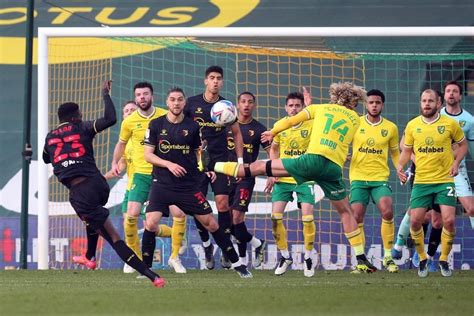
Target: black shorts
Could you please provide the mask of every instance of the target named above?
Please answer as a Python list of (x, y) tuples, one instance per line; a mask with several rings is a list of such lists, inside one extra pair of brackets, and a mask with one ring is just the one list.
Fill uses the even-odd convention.
[(156, 184), (152, 184), (148, 198), (148, 204), (146, 208), (146, 213), (153, 212), (161, 212), (165, 218), (169, 216), (169, 205), (175, 205), (181, 209), (185, 214), (193, 216), (194, 215), (204, 215), (212, 213), (212, 209), (204, 194), (196, 188), (195, 190), (179, 191), (170, 190), (170, 189)]
[(255, 185), (255, 178), (243, 178), (240, 182), (236, 182), (232, 181), (231, 186), (229, 198), (229, 204), (231, 210), (236, 210), (242, 212), (248, 212), (248, 207), (251, 201), (254, 187)]
[(216, 179), (212, 184), (209, 177), (205, 176), (203, 177), (200, 188), (202, 193), (207, 197), (209, 183), (210, 185), (211, 183), (212, 192), (213, 190), (214, 195), (229, 195), (230, 189), (230, 181), (228, 176), (220, 173), (216, 173)]
[(69, 200), (76, 213), (86, 225), (95, 230), (100, 229), (108, 218), (109, 214), (109, 210), (103, 206), (107, 203), (109, 197), (110, 189), (108, 183), (102, 175), (99, 174), (89, 178), (69, 188)]

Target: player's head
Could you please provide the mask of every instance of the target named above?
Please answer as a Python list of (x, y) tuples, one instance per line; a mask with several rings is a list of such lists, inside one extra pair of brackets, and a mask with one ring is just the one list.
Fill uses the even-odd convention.
[(237, 107), (239, 111), (239, 115), (244, 117), (245, 118), (251, 117), (254, 108), (256, 103), (255, 104), (256, 99), (254, 94), (248, 91), (246, 91), (239, 94), (237, 100)]
[(146, 111), (152, 106), (153, 102), (153, 88), (151, 84), (147, 82), (139, 82), (134, 86), (134, 90), (135, 102), (138, 106), (138, 107), (144, 111)]
[(366, 91), (361, 87), (354, 84), (350, 82), (341, 82), (337, 83), (330, 84), (329, 95), (330, 93), (330, 102), (339, 105), (344, 106), (350, 109), (354, 109), (358, 104), (360, 102), (365, 104), (366, 98)]
[(223, 71), (222, 67), (215, 65), (208, 67), (205, 72), (205, 78), (204, 82), (206, 87), (206, 91), (213, 94), (219, 94), (220, 91), (223, 85), (223, 77), (224, 79)]
[(422, 116), (426, 118), (431, 118), (437, 115), (439, 102), (438, 95), (435, 90), (431, 89), (427, 89), (422, 92), (420, 99), (420, 111)]
[(127, 118), (130, 114), (132, 114), (138, 107), (134, 100), (130, 100), (125, 102), (122, 108), (122, 115), (123, 119)]
[(461, 85), (458, 82), (454, 81), (448, 81), (444, 86), (444, 99), (446, 103), (447, 106), (457, 106), (460, 104), (462, 97), (463, 89)]
[(367, 92), (367, 94), (366, 109), (369, 116), (376, 117), (380, 116), (381, 112), (382, 112), (384, 107), (385, 97), (382, 91), (375, 89), (373, 89)]
[(180, 88), (178, 87), (174, 87), (167, 91), (166, 103), (169, 110), (173, 115), (178, 116), (183, 112), (186, 102), (184, 91)]
[(290, 117), (295, 115), (301, 111), (304, 107), (304, 96), (302, 93), (298, 92), (292, 92), (287, 95), (285, 103), (285, 110), (288, 116)]
[(70, 122), (79, 121), (82, 119), (82, 114), (79, 108), (79, 105), (75, 103), (71, 102), (68, 102), (61, 104), (58, 109), (58, 116), (60, 123), (66, 122)]

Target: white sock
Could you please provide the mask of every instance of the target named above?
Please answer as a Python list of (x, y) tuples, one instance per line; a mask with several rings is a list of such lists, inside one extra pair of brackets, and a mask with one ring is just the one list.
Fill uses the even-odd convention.
[(242, 264), (247, 265), (248, 265), (247, 258), (248, 257), (239, 257), (240, 260)]
[(207, 242), (203, 242), (203, 247), (205, 247), (205, 248), (209, 247), (211, 243), (210, 240), (205, 241)]
[(262, 242), (259, 240), (261, 239), (259, 239), (254, 236), (253, 235), (251, 242), (250, 240), (250, 245), (251, 243), (252, 247), (256, 248), (260, 246), (261, 246)]
[(283, 257), (287, 259), (291, 256), (290, 255), (288, 249), (283, 249), (285, 250), (280, 250), (280, 252), (282, 256)]
[(398, 250), (396, 251), (401, 251), (402, 250), (402, 246), (397, 244), (395, 244), (394, 247), (394, 249)]
[(311, 257), (312, 251), (310, 250), (306, 250), (305, 248), (304, 257), (305, 260)]
[(232, 263), (231, 267), (233, 268), (238, 267), (242, 265), (241, 259), (239, 256), (239, 260), (237, 262), (233, 263)]

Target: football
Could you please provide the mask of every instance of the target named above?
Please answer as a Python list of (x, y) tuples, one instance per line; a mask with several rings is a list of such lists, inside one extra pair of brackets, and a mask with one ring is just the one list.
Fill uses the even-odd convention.
[(211, 118), (217, 125), (224, 126), (234, 123), (237, 117), (237, 110), (231, 101), (226, 100), (222, 100), (217, 102), (212, 106), (211, 111)]

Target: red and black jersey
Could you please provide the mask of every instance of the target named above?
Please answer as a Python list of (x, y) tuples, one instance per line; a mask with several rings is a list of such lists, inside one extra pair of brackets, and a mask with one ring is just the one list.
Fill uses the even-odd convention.
[[(186, 116), (198, 123), (201, 129), (202, 139), (207, 141), (208, 150), (211, 160), (216, 161), (224, 161), (227, 159), (226, 128), (218, 125), (212, 121), (210, 113), (212, 107), (215, 103), (210, 103), (205, 100), (203, 94), (190, 97), (187, 100), (184, 112)], [(225, 99), (221, 95), (216, 102)]]
[(199, 125), (188, 117), (184, 117), (183, 121), (179, 123), (170, 123), (166, 115), (155, 119), (150, 122), (145, 138), (145, 146), (153, 146), (155, 155), (162, 159), (175, 163), (186, 169), (187, 173), (182, 177), (175, 177), (166, 167), (153, 166), (153, 182), (175, 191), (197, 188), (201, 180), (203, 175), (198, 169), (196, 151), (201, 144)]
[[(243, 157), (244, 163), (250, 163), (256, 161), (258, 157), (259, 153), (260, 145), (263, 149), (267, 149), (271, 145), (269, 142), (261, 143), (261, 134), (266, 131), (266, 127), (255, 119), (251, 119), (253, 120), (248, 123), (239, 123), (240, 128), (243, 140)], [(235, 145), (232, 131), (229, 130), (227, 136), (227, 146), (229, 158), (230, 161), (237, 161), (235, 149)]]

